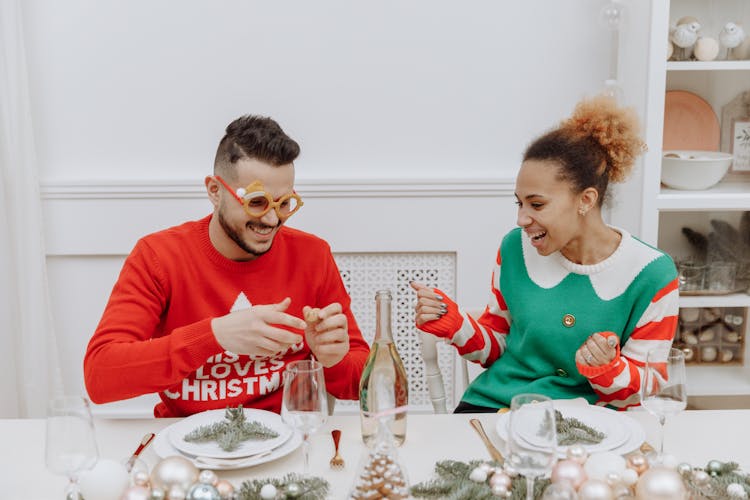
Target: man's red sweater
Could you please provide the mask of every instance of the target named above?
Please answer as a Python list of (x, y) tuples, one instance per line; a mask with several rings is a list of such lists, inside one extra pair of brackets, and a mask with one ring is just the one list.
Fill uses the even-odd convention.
[(211, 319), (254, 305), (278, 303), (286, 297), (292, 298), (288, 313), (301, 318), (303, 306), (322, 307), (339, 301), (348, 319), (350, 351), (338, 364), (325, 370), (327, 391), (339, 399), (357, 399), (359, 380), (369, 349), (350, 310), (350, 302), (328, 244), (314, 235), (286, 227), (279, 230), (269, 251), (255, 260), (239, 262), (224, 258), (212, 245), (208, 233), (210, 216), (149, 235), (140, 240), (126, 260), (97, 329), (89, 343), (84, 360), (84, 376), (89, 395), (95, 403), (105, 403), (155, 392), (159, 393), (161, 401), (153, 410), (157, 417), (179, 417), (207, 410), (239, 405), (280, 412), (282, 376), (286, 363), (311, 357), (311, 351), (304, 341), (279, 356), (253, 358), (224, 351), (215, 338), (211, 328)]

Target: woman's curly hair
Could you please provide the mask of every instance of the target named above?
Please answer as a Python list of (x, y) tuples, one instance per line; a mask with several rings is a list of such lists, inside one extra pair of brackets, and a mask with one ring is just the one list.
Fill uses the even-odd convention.
[(579, 192), (591, 186), (598, 190), (600, 203), (604, 198), (609, 182), (623, 182), (632, 170), (635, 160), (645, 149), (645, 145), (641, 139), (638, 116), (633, 108), (620, 107), (613, 98), (606, 96), (596, 96), (579, 102), (571, 116), (563, 121), (558, 128), (551, 131), (538, 138), (528, 147), (523, 157), (524, 161), (529, 160), (552, 161), (560, 164), (560, 179), (570, 181)]

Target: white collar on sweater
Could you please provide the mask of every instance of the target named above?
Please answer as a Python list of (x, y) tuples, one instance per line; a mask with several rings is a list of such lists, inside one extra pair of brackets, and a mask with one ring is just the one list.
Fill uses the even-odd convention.
[(622, 294), (637, 276), (648, 264), (662, 255), (659, 251), (637, 241), (626, 230), (610, 226), (622, 235), (620, 243), (614, 252), (604, 260), (592, 265), (585, 265), (577, 264), (564, 257), (559, 250), (548, 256), (541, 256), (532, 245), (529, 236), (522, 230), (522, 246), (524, 261), (528, 274), (534, 283), (543, 288), (551, 288), (557, 285), (569, 274), (588, 275), (594, 290), (598, 297), (603, 300), (610, 300)]

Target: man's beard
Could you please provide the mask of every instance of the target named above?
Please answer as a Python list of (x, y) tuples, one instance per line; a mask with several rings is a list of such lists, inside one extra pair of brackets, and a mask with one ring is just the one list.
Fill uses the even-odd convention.
[[(255, 257), (259, 257), (266, 253), (271, 248), (272, 244), (268, 246), (265, 250), (260, 251), (251, 247), (244, 241), (239, 232), (232, 227), (224, 217), (221, 209), (218, 213), (218, 219), (221, 226), (224, 231), (235, 244), (248, 254), (252, 255)], [(282, 223), (280, 221), (278, 225), (279, 227)]]

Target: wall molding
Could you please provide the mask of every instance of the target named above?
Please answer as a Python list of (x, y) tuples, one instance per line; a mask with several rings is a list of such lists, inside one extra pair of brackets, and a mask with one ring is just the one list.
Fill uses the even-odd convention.
[[(335, 178), (337, 179), (298, 179), (295, 186), (300, 195), (311, 198), (350, 197), (476, 197), (513, 196), (515, 185), (514, 178), (495, 178), (469, 179), (465, 178), (443, 179), (401, 179), (397, 178), (365, 179)], [(121, 180), (106, 180), (58, 181), (43, 179), (39, 186), (42, 200), (70, 199), (205, 199), (205, 191), (201, 181), (185, 179), (171, 180), (157, 180), (135, 179)]]

